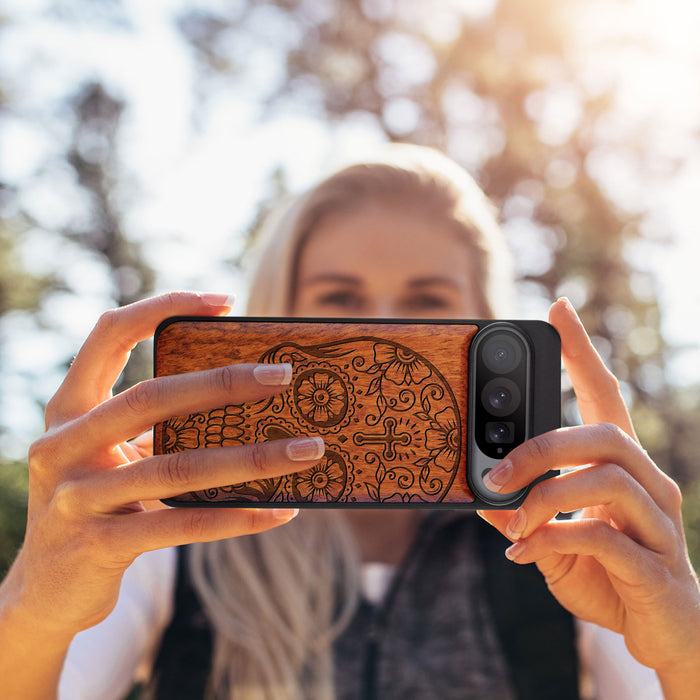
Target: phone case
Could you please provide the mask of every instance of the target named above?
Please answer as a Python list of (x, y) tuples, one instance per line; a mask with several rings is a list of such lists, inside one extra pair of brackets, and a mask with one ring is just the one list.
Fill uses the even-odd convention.
[[(291, 362), (294, 372), (289, 391), (255, 403), (223, 406), (209, 412), (174, 417), (154, 428), (154, 454), (166, 454), (186, 449), (211, 448), (304, 435), (322, 435), (327, 448), (323, 459), (311, 468), (281, 477), (221, 486), (164, 500), (171, 506), (227, 506), (295, 504), (300, 506), (379, 507), (404, 506), (416, 507), (471, 508), (516, 507), (526, 492), (504, 499), (478, 497), (469, 477), (469, 413), (470, 347), (476, 335), (493, 321), (396, 321), (245, 318), (176, 317), (163, 322), (156, 333), (154, 351), (155, 376), (162, 376), (213, 368), (239, 362)], [(560, 362), (558, 337), (550, 325), (537, 321), (510, 322), (526, 337), (532, 357), (531, 406), (527, 429), (528, 436), (560, 426)]]

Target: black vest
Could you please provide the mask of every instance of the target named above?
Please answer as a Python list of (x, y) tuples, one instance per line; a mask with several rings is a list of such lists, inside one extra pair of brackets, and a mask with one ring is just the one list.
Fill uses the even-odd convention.
[[(467, 513), (438, 511), (429, 514), (382, 608), (361, 604), (353, 620), (334, 645), (338, 699), (377, 700), (395, 697), (405, 700), (515, 697), (519, 700), (578, 700), (577, 658), (572, 617), (553, 599), (535, 565), (515, 565), (502, 554), (510, 542), (479, 518)], [(154, 669), (151, 690), (154, 698), (190, 700), (203, 697), (211, 662), (213, 644), (211, 628), (191, 582), (186, 562), (187, 547), (180, 548), (173, 618), (164, 635)], [(487, 651), (489, 640), (496, 649)]]

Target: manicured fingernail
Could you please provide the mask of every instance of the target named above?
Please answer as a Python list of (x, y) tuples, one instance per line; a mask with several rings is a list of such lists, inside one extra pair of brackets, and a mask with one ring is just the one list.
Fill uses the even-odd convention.
[(484, 477), (484, 484), (486, 488), (494, 492), (499, 492), (502, 488), (509, 480), (512, 474), (513, 468), (510, 460), (504, 460), (496, 467), (487, 473)]
[(561, 296), (557, 301), (563, 302), (566, 309), (572, 316), (578, 320), (578, 315), (571, 302), (566, 296)]
[(233, 295), (210, 293), (200, 293), (199, 296), (202, 301), (209, 306), (218, 307), (225, 307), (232, 308), (235, 302), (235, 296)]
[(258, 383), (268, 386), (277, 386), (286, 385), (290, 383), (292, 376), (292, 365), (288, 363), (281, 363), (279, 364), (264, 364), (256, 366), (253, 371), (254, 376)]
[(518, 540), (522, 534), (527, 524), (527, 517), (525, 513), (522, 509), (517, 510), (515, 514), (510, 521), (506, 528), (506, 532), (507, 536), (514, 540)]
[(525, 542), (519, 541), (509, 546), (505, 551), (505, 557), (512, 561), (515, 561), (525, 553), (526, 547)]
[(277, 508), (273, 510), (273, 515), (275, 519), (287, 522), (297, 516), (299, 512), (299, 508)]
[(286, 451), (289, 458), (293, 461), (300, 461), (319, 460), (325, 454), (325, 445), (323, 439), (319, 437), (304, 437), (292, 440), (287, 444)]

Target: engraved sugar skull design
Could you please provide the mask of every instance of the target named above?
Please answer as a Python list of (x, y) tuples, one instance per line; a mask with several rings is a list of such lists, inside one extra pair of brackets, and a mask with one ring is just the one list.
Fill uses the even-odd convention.
[(460, 461), (461, 430), (458, 406), (449, 386), (436, 367), (418, 353), (398, 343), (376, 338), (357, 338), (319, 346), (281, 345), (271, 349), (260, 358), (263, 362), (291, 362), (294, 368), (292, 391), (270, 399), (261, 411), (267, 414), (265, 421), (275, 422), (271, 415), (300, 424), (294, 434), (304, 434), (312, 427), (324, 437), (327, 447), (325, 459), (310, 469), (282, 479), (274, 500), (297, 502), (437, 502), (445, 495), (453, 480)]
[[(237, 484), (207, 491), (206, 498), (222, 501), (263, 501), (300, 503), (405, 502), (440, 502), (448, 491), (459, 467), (462, 448), (462, 420), (452, 389), (437, 368), (413, 349), (392, 341), (368, 336), (319, 345), (280, 344), (260, 356), (260, 362), (291, 362), (294, 374), (290, 391), (244, 407), (228, 407), (212, 412), (198, 439), (201, 446), (236, 444), (310, 434), (322, 435), (327, 447), (323, 460), (306, 470), (274, 479)], [(191, 442), (195, 438), (188, 423), (179, 427)], [(193, 501), (203, 497), (193, 493)]]

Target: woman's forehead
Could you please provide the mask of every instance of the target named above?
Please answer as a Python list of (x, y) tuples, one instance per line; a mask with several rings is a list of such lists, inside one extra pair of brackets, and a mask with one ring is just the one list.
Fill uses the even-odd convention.
[[(455, 224), (444, 219), (440, 220), (413, 207), (402, 209), (394, 205), (389, 206), (373, 204), (354, 211), (334, 212), (323, 217), (309, 234), (300, 253), (300, 272), (311, 266), (316, 274), (333, 269), (339, 270), (370, 266), (384, 268), (400, 266), (407, 269), (415, 268), (416, 272), (427, 271), (421, 277), (429, 275), (431, 268), (451, 267), (450, 260), (468, 258), (470, 250), (465, 237), (459, 235)], [(466, 274), (463, 267), (460, 274)]]

